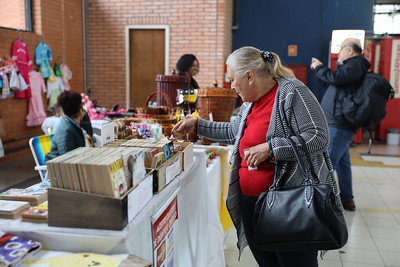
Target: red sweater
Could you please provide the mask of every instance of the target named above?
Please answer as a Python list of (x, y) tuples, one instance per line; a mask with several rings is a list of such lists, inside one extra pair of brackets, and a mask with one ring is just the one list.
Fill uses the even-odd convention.
[(271, 90), (254, 103), (251, 112), (247, 117), (246, 126), (243, 136), (240, 141), (239, 148), (240, 155), (242, 159), (241, 166), (239, 170), (240, 183), (241, 189), (243, 194), (249, 196), (258, 196), (263, 192), (267, 190), (273, 182), (274, 174), (274, 164), (267, 160), (258, 165), (258, 170), (248, 170), (248, 166), (244, 160), (244, 154), (243, 150), (246, 148), (250, 148), (259, 144), (267, 142), (266, 138), (266, 134), (269, 127), (272, 110), (278, 86), (277, 83)]

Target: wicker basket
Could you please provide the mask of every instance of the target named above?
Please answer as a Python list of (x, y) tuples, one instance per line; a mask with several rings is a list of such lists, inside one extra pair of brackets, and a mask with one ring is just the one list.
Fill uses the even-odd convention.
[(236, 92), (233, 90), (225, 88), (202, 88), (198, 90), (198, 98), (197, 107), (199, 110), (200, 117), (205, 119), (209, 119), (209, 113), (212, 113), (213, 119), (214, 121), (229, 122), (232, 114), (237, 96)]
[[(136, 108), (137, 112), (135, 115), (135, 118), (129, 119), (129, 121), (136, 122), (142, 121), (146, 121), (152, 123), (158, 123), (161, 125), (163, 134), (166, 136), (171, 136), (171, 131), (173, 127), (176, 122), (176, 118), (174, 114), (174, 111), (171, 100), (167, 94), (163, 92), (156, 91), (151, 93), (148, 97), (144, 108)], [(148, 107), (149, 102), (154, 96), (163, 97), (167, 104), (167, 106)]]
[[(167, 94), (172, 102), (172, 106), (176, 106), (177, 98), (177, 89), (186, 89), (189, 87), (190, 81), (190, 77), (178, 75), (157, 75), (156, 77), (157, 87), (157, 91), (162, 92)], [(170, 105), (167, 102), (165, 98), (161, 97), (161, 95), (157, 95), (157, 102), (161, 105)]]
[[(166, 93), (157, 91), (153, 91), (148, 97), (145, 104), (145, 107), (141, 108), (136, 108), (137, 112), (137, 114), (135, 114), (135, 117), (148, 118), (154, 117), (156, 115), (173, 115), (174, 110), (173, 109), (173, 105), (170, 98), (169, 97)], [(167, 105), (160, 105), (156, 107), (148, 107), (150, 100), (155, 96), (157, 96), (157, 98), (160, 96), (164, 97), (165, 101), (166, 101)]]

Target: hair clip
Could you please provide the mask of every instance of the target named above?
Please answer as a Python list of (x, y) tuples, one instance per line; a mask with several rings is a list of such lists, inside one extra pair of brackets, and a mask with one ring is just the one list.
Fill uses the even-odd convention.
[(261, 56), (262, 56), (264, 60), (266, 60), (271, 63), (273, 62), (273, 58), (272, 54), (268, 51), (262, 50), (260, 50)]

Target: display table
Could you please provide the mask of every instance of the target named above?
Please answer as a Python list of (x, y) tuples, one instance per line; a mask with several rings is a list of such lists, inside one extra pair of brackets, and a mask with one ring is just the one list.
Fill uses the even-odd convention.
[(223, 234), (217, 210), (210, 199), (211, 191), (214, 187), (207, 178), (206, 159), (203, 151), (195, 151), (193, 163), (190, 169), (182, 173), (177, 177), (163, 190), (158, 194), (154, 195), (150, 201), (128, 225), (121, 231), (52, 227), (43, 224), (27, 223), (20, 220), (0, 219), (0, 229), (5, 232), (42, 242), (44, 249), (75, 252), (91, 252), (103, 254), (121, 254), (126, 253), (135, 255), (152, 262), (153, 253), (152, 246), (151, 218), (167, 199), (178, 190), (178, 218), (174, 232), (174, 260), (175, 266), (210, 266), (214, 267), (225, 266), (223, 247)]
[[(233, 149), (233, 145), (221, 146), (215, 143), (214, 143), (211, 145), (202, 145), (198, 144), (194, 145), (194, 149), (204, 149), (208, 151), (213, 151), (219, 156), (220, 166), (219, 171), (220, 169), (219, 178), (219, 183), (216, 188), (210, 186), (211, 190), (215, 190), (219, 189), (219, 204), (220, 209), (219, 210), (220, 218), (224, 232), (232, 227), (233, 227), (233, 223), (227, 210), (226, 204), (226, 200), (228, 192), (229, 179), (231, 166), (229, 162)], [(211, 175), (216, 175), (215, 173)], [(213, 201), (218, 201), (217, 199)]]
[[(208, 238), (209, 242), (207, 247), (208, 251), (208, 266), (223, 266), (224, 260), (223, 256), (219, 255), (219, 253), (214, 253), (217, 251), (223, 251), (223, 243), (218, 240), (224, 240), (224, 232), (220, 220), (209, 219), (212, 218), (219, 218), (220, 214), (221, 202), (221, 159), (218, 155), (208, 166), (206, 170), (206, 179), (208, 186), (208, 218), (209, 216), (208, 225)], [(200, 148), (195, 148), (194, 151), (202, 153), (205, 156), (206, 149)]]

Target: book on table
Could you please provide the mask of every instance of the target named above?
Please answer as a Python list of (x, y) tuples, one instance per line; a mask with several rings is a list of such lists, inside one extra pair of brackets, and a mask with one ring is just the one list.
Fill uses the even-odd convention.
[(25, 211), (21, 213), (21, 215), (22, 221), (27, 222), (31, 222), (46, 223), (48, 220), (48, 202), (46, 201)]
[(0, 218), (11, 219), (16, 219), (21, 213), (22, 212), (30, 208), (30, 203), (26, 201), (22, 201), (4, 200), (0, 200)]
[(24, 189), (22, 188), (12, 188), (2, 193), (0, 193), (0, 199), (6, 200), (25, 201), (29, 202), (32, 205), (37, 205), (47, 200), (47, 188), (50, 186), (40, 183), (39, 183)]

